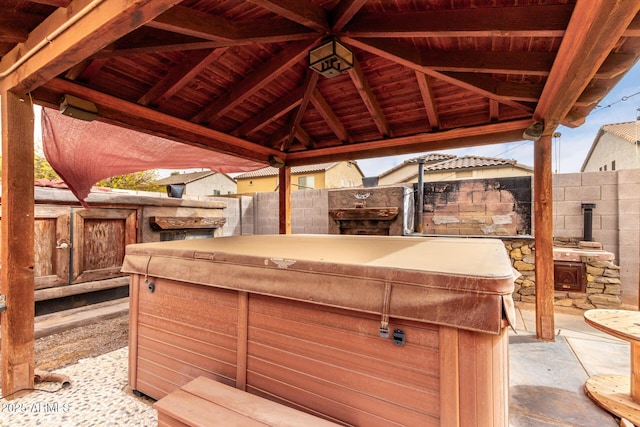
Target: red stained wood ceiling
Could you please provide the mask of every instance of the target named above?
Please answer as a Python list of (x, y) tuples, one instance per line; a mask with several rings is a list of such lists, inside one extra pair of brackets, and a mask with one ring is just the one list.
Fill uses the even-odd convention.
[[(93, 101), (99, 108), (100, 120), (168, 137), (182, 142), (265, 162), (274, 154), (295, 165), (461, 147), (521, 139), (522, 133), (535, 120), (545, 120), (547, 134), (559, 125), (580, 126), (586, 116), (640, 57), (640, 2), (605, 0), (421, 0), (152, 0), (3, 0), (0, 4), (0, 89), (27, 93), (42, 105), (57, 106), (64, 93)], [(336, 36), (355, 53), (355, 68), (329, 80), (308, 69), (308, 51), (328, 36)]]

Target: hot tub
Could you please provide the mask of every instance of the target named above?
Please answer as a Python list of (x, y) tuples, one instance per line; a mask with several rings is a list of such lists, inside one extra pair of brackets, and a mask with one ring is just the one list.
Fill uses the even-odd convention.
[(508, 324), (513, 317), (513, 271), (502, 241), (489, 239), (426, 238), (325, 235), (278, 235), (270, 236), (245, 236), (129, 245), (122, 270), (131, 274), (130, 311), (129, 386), (157, 400), (201, 375), (340, 423), (365, 426), (414, 425), (463, 425), (508, 426)]

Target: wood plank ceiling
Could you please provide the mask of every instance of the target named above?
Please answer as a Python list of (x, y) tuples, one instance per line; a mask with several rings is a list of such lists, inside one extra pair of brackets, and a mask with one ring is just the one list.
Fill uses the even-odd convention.
[[(279, 156), (290, 166), (519, 140), (534, 121), (545, 121), (547, 135), (559, 125), (580, 126), (586, 116), (632, 66), (640, 56), (640, 2), (604, 0), (208, 0), (3, 0), (0, 4), (0, 89), (30, 94), (36, 103), (57, 107), (64, 93), (96, 102), (101, 120), (266, 163), (270, 156)], [(355, 52), (355, 67), (330, 80), (308, 69), (308, 51), (333, 35)]]

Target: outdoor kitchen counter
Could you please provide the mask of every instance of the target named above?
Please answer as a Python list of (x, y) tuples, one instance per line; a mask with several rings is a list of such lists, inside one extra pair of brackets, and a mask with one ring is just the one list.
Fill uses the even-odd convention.
[(329, 235), (277, 235), (269, 236), (248, 236), (129, 245), (122, 270), (132, 274), (130, 298), (131, 304), (130, 387), (158, 399), (201, 375), (335, 421), (360, 425), (445, 425), (451, 422), (506, 426), (508, 421), (508, 337), (505, 329), (514, 314), (512, 298), (514, 275), (502, 241), (491, 239), (456, 239)]

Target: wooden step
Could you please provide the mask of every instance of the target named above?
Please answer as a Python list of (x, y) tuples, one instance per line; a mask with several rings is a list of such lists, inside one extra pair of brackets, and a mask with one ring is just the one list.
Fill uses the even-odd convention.
[(158, 409), (158, 426), (166, 427), (187, 426), (198, 426), (287, 427), (297, 426), (320, 427), (338, 426), (338, 424), (243, 391), (204, 377), (198, 377), (155, 403), (154, 408)]

